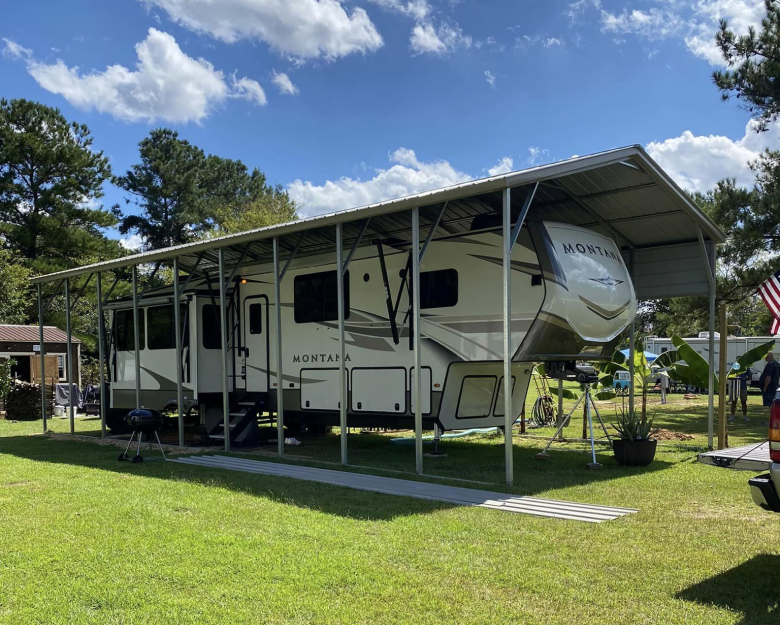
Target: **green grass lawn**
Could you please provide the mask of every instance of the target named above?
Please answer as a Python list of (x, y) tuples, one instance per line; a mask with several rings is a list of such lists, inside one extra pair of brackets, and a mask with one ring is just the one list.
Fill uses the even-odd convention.
[[(641, 513), (596, 526), (382, 495), (286, 479), (157, 462), (134, 465), (116, 462), (117, 448), (40, 437), (41, 422), (0, 422), (0, 623), (562, 623), (635, 623), (778, 624), (780, 618), (780, 518), (752, 505), (746, 483), (750, 474), (699, 465), (694, 456), (706, 446), (706, 397), (688, 401), (676, 395), (665, 408), (652, 397), (650, 408), (658, 426), (695, 438), (661, 443), (655, 464), (645, 468), (620, 468), (604, 447), (599, 448), (600, 471), (587, 471), (587, 448), (580, 443), (554, 446), (547, 462), (534, 459), (544, 440), (518, 437), (515, 448), (515, 493), (637, 508)], [(426, 459), (426, 472), (444, 477), (488, 481), (502, 491), (503, 455), (500, 437), (483, 436), (442, 442), (446, 458)], [(349, 456), (353, 464), (402, 470), (413, 469), (413, 447), (389, 444), (389, 435), (351, 435)], [(751, 423), (737, 423), (729, 434), (733, 445), (764, 439), (766, 414), (751, 396)], [(313, 461), (337, 461), (338, 437), (307, 439), (289, 454)], [(99, 431), (99, 420), (77, 419), (79, 432)], [(566, 431), (572, 437), (581, 432), (581, 416)], [(614, 408), (600, 403), (606, 421), (614, 420)], [(54, 420), (54, 431), (68, 431), (67, 420)], [(553, 433), (546, 429), (529, 432), (540, 437)]]

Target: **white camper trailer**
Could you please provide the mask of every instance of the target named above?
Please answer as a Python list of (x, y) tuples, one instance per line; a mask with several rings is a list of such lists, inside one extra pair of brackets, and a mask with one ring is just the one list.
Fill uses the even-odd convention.
[[(416, 472), (423, 473), (423, 429), (496, 425), (503, 427), (506, 482), (513, 481), (513, 423), (521, 411), (532, 363), (545, 361), (547, 372), (563, 379), (589, 380), (577, 364), (607, 357), (634, 315), (637, 299), (707, 296), (714, 311), (716, 244), (726, 237), (639, 146), (630, 146), (301, 220), (117, 258), (34, 278), (42, 321), (48, 302), (64, 288), (67, 313), (70, 285), (82, 288), (95, 277), (99, 321), (110, 306), (112, 329), (99, 322), (98, 360), (112, 391), (101, 395), (102, 432), (129, 408), (160, 407), (174, 399), (180, 445), (185, 445), (184, 415), (191, 404), (200, 408), (213, 435), (229, 451), (262, 412), (275, 421), (279, 457), (284, 454), (286, 425), (339, 423), (341, 463), (348, 464), (349, 427), (363, 423), (414, 426)], [(163, 266), (171, 269), (168, 289), (139, 288), (138, 276)], [(131, 279), (133, 302), (110, 300), (116, 282)], [(714, 425), (714, 395), (710, 393), (708, 413), (711, 438)], [(512, 394), (504, 393), (503, 377), (511, 381)], [(102, 292), (102, 279), (114, 281)]]
[[(767, 336), (759, 337), (744, 337), (728, 336), (727, 341), (727, 367), (730, 368), (736, 360), (749, 351), (773, 340), (778, 340), (778, 337)], [(683, 339), (698, 353), (705, 359), (709, 361), (709, 332), (701, 332), (698, 336)], [(647, 337), (647, 350), (653, 353), (660, 354), (675, 349), (670, 338), (654, 337)], [(763, 359), (751, 364), (752, 376), (752, 383), (757, 385), (766, 363)], [(714, 351), (715, 373), (719, 375), (720, 351), (720, 337), (719, 333), (714, 333)]]
[[(501, 292), (502, 276), (502, 236), (495, 224), (477, 219), (468, 233), (432, 239), (419, 277), (423, 369), (421, 398), (424, 427), (446, 430), (504, 425), (503, 332)], [(595, 231), (560, 223), (536, 222), (523, 229), (512, 255), (512, 403), (515, 416), (520, 415), (534, 362), (595, 360), (610, 356), (636, 311), (635, 291), (616, 243)], [(378, 241), (357, 251), (344, 275), (344, 304), (349, 425), (375, 427), (412, 427), (415, 407), (410, 356), (411, 256), (408, 246)], [(281, 287), (285, 424), (311, 427), (339, 424), (339, 369), (336, 267), (332, 254), (302, 258), (293, 263)], [(275, 341), (273, 267), (270, 263), (242, 267), (228, 289), (229, 329), (228, 353), (232, 440), (239, 442), (252, 435), (258, 413), (275, 410), (279, 383), (275, 370)], [(182, 308), (183, 331), (182, 370), (185, 397), (207, 408), (207, 428), (213, 438), (223, 437), (219, 314), (214, 285), (201, 277), (190, 282)], [(159, 411), (176, 399), (172, 290), (150, 292), (139, 312), (142, 405)], [(111, 304), (111, 425), (116, 425), (135, 404), (135, 367), (131, 301)]]

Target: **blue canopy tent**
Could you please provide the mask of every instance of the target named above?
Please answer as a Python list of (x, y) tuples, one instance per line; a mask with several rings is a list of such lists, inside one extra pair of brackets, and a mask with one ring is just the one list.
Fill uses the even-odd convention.
[[(644, 354), (646, 359), (648, 363), (651, 363), (659, 357), (659, 355), (651, 352), (645, 351)], [(625, 349), (620, 351), (628, 358), (630, 355), (630, 349)]]

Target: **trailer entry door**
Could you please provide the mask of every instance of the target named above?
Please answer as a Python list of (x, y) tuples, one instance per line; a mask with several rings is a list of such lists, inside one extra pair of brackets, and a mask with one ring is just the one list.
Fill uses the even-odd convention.
[(244, 372), (247, 392), (266, 392), (268, 388), (268, 302), (266, 296), (255, 296), (244, 299), (243, 329), (244, 339)]

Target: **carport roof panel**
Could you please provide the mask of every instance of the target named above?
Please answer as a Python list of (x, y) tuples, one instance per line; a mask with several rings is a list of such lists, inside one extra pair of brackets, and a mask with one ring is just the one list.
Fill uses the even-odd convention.
[(421, 227), (424, 231), (432, 224), (439, 209), (447, 201), (447, 207), (440, 224), (443, 231), (452, 234), (467, 232), (474, 216), (500, 214), (501, 190), (520, 187), (512, 197), (513, 206), (519, 207), (532, 183), (540, 182), (528, 219), (558, 221), (595, 229), (614, 238), (623, 250), (697, 241), (699, 228), (707, 239), (723, 242), (724, 234), (659, 167), (640, 146), (631, 146), (473, 181), (397, 199), (198, 242), (145, 252), (33, 278), (32, 283), (50, 282), (100, 271), (109, 271), (144, 263), (169, 262), (178, 256), (182, 269), (191, 269), (199, 261), (199, 268), (206, 271), (216, 268), (218, 249), (224, 249), (226, 266), (235, 266), (243, 255), (244, 263), (269, 259), (272, 252), (272, 239), (278, 236), (283, 256), (294, 249), (302, 235), (307, 233), (300, 254), (310, 254), (335, 249), (335, 234), (332, 229), (338, 223), (344, 224), (344, 243), (347, 247), (358, 235), (366, 218), (371, 218), (363, 245), (378, 237), (392, 237), (400, 242), (410, 242), (410, 221), (402, 212), (417, 207), (421, 208)]

